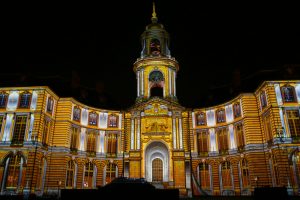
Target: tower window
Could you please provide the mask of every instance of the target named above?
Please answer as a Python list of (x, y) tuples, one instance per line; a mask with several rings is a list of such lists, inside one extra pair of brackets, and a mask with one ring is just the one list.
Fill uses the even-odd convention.
[(156, 56), (160, 55), (161, 51), (160, 45), (160, 41), (157, 39), (152, 39), (150, 43), (150, 54), (154, 56)]

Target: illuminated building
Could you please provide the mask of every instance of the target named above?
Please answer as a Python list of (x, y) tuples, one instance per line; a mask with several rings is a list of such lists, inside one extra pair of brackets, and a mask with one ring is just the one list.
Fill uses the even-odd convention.
[(32, 192), (40, 195), (44, 193), (56, 193), (58, 188), (95, 188), (106, 184), (116, 177), (121, 176), (136, 178), (144, 178), (159, 188), (179, 188), (182, 195), (200, 194), (221, 195), (250, 195), (256, 186), (286, 186), (291, 194), (298, 194), (300, 183), (300, 155), (299, 151), (300, 131), (299, 105), (300, 101), (300, 80), (280, 81), (267, 81), (260, 85), (254, 93), (241, 94), (230, 101), (213, 107), (192, 109), (184, 108), (178, 103), (176, 93), (176, 77), (179, 70), (179, 64), (171, 55), (169, 48), (169, 36), (162, 24), (157, 23), (157, 17), (154, 9), (151, 21), (141, 37), (142, 47), (141, 55), (134, 64), (137, 81), (137, 94), (136, 103), (130, 108), (124, 111), (100, 109), (84, 105), (72, 98), (59, 98), (49, 87), (0, 88), (0, 184), (1, 194)]

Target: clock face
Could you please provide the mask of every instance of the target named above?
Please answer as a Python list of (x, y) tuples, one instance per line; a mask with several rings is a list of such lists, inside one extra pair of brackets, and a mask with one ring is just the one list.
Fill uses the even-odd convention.
[(162, 72), (158, 71), (152, 71), (149, 76), (149, 81), (156, 83), (158, 83), (164, 80), (164, 78)]

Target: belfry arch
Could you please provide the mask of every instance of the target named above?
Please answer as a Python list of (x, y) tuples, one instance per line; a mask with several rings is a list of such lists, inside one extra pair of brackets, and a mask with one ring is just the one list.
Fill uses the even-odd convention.
[(169, 180), (169, 165), (170, 159), (168, 147), (163, 143), (159, 141), (154, 141), (147, 145), (145, 152), (145, 172), (146, 180), (149, 182), (153, 182), (153, 176), (155, 176), (156, 175), (152, 174), (155, 167), (153, 164), (158, 159), (162, 161), (162, 182), (168, 182)]

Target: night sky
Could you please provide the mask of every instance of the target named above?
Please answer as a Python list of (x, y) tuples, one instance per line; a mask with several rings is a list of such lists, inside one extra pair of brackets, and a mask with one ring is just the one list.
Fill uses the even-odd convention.
[[(136, 96), (136, 79), (133, 69), (133, 64), (140, 55), (141, 48), (140, 37), (145, 28), (151, 21), (152, 1), (141, 0), (139, 1), (99, 1), (96, 5), (86, 3), (63, 5), (14, 5), (6, 8), (2, 18), (1, 31), (2, 39), (0, 86), (26, 86), (47, 85), (62, 97), (72, 97), (88, 105), (108, 109), (126, 109), (134, 104)], [(208, 5), (198, 1), (176, 1), (156, 0), (156, 7), (158, 18), (158, 22), (163, 24), (171, 36), (171, 54), (178, 60), (180, 67), (177, 80), (177, 96), (181, 104), (189, 108), (197, 108), (211, 106), (226, 102), (243, 92), (253, 92), (265, 80), (275, 80), (300, 79), (300, 54), (299, 7), (292, 5), (231, 4), (219, 4), (215, 3)]]

